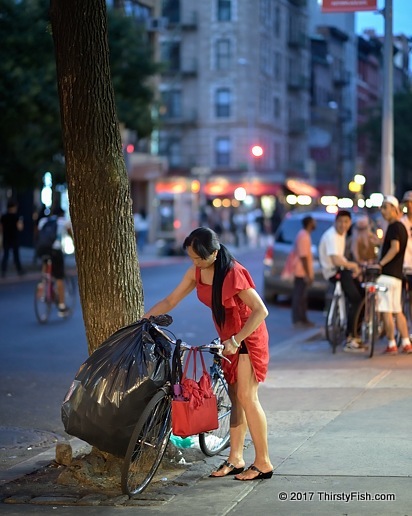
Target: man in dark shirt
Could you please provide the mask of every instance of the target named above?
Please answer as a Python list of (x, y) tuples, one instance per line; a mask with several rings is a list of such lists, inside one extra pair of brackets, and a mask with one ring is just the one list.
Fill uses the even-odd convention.
[(1, 264), (1, 268), (2, 278), (6, 275), (9, 253), (11, 251), (13, 252), (14, 264), (19, 275), (22, 275), (24, 272), (21, 265), (19, 254), (19, 234), (23, 229), (23, 220), (17, 215), (18, 206), (17, 202), (11, 199), (7, 203), (7, 212), (1, 216), (1, 227), (3, 239), (3, 256)]
[(384, 197), (381, 209), (383, 218), (388, 222), (388, 225), (382, 247), (379, 264), (382, 268), (382, 275), (378, 278), (378, 283), (383, 286), (387, 287), (387, 291), (379, 293), (378, 310), (383, 316), (388, 344), (384, 354), (395, 355), (398, 351), (395, 338), (394, 316), (396, 321), (396, 325), (401, 335), (402, 340), (401, 345), (401, 350), (405, 353), (412, 353), (412, 346), (410, 342), (406, 319), (403, 313), (401, 300), (402, 290), (403, 265), (405, 250), (407, 245), (408, 235), (404, 225), (399, 221), (400, 215), (398, 199), (390, 194)]

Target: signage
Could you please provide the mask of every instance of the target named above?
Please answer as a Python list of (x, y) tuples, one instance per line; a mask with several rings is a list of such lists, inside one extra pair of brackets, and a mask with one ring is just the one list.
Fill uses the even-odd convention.
[(322, 12), (325, 13), (353, 12), (362, 11), (370, 11), (377, 10), (377, 0), (323, 0), (322, 7)]

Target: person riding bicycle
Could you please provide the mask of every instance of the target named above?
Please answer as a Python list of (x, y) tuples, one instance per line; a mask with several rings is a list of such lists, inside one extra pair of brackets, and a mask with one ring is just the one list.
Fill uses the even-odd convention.
[(399, 220), (400, 216), (399, 203), (397, 198), (392, 195), (388, 195), (384, 197), (381, 209), (383, 218), (389, 223), (386, 231), (379, 261), (379, 264), (382, 268), (382, 273), (377, 280), (377, 284), (387, 287), (386, 292), (381, 292), (379, 296), (378, 307), (378, 311), (382, 313), (388, 344), (384, 353), (390, 355), (394, 355), (398, 353), (395, 337), (394, 318), (395, 317), (397, 327), (401, 335), (401, 348), (404, 353), (412, 353), (412, 346), (409, 337), (407, 325), (405, 316), (402, 310), (402, 283), (404, 258), (408, 237), (404, 224)]
[[(72, 232), (71, 223), (65, 217), (65, 213), (60, 206), (56, 206), (52, 211), (50, 216), (41, 218), (38, 223), (38, 240), (37, 253), (39, 257), (50, 256), (52, 263), (52, 275), (56, 282), (56, 289), (58, 301), (58, 317), (66, 317), (69, 311), (65, 303), (65, 288), (64, 279), (65, 275), (64, 260), (64, 254), (62, 248), (62, 239), (67, 234), (71, 236)], [(46, 237), (42, 239), (42, 231), (45, 232), (46, 224), (50, 226), (49, 232), (52, 234), (52, 238)]]
[(344, 347), (344, 351), (353, 352), (363, 352), (365, 349), (360, 342), (354, 338), (355, 333), (355, 323), (356, 315), (362, 302), (362, 295), (359, 283), (356, 279), (359, 275), (360, 271), (358, 264), (354, 261), (348, 260), (345, 256), (346, 235), (351, 225), (351, 213), (345, 210), (339, 210), (336, 216), (334, 225), (324, 232), (319, 243), (319, 260), (324, 278), (328, 280), (334, 285), (338, 279), (337, 275), (339, 274), (343, 292), (344, 292), (348, 302), (348, 312), (346, 336), (346, 342)]
[[(248, 271), (234, 258), (226, 247), (219, 242), (217, 235), (213, 230), (205, 227), (196, 228), (185, 240), (183, 246), (193, 264), (187, 271), (179, 285), (166, 297), (151, 308), (143, 317), (147, 318), (152, 315), (159, 315), (168, 312), (196, 288), (199, 300), (212, 309), (212, 314), (216, 329), (225, 347), (223, 354), (228, 356), (232, 363), (222, 363), (232, 405), (230, 427), (230, 450), (228, 458), (211, 476), (216, 478), (234, 474), (236, 480), (246, 481), (272, 478), (273, 466), (270, 462), (267, 437), (267, 423), (265, 414), (258, 398), (258, 385), (264, 380), (267, 373), (269, 358), (269, 335), (264, 321), (268, 314), (267, 309), (257, 292), (253, 281)], [(244, 453), (244, 444), (247, 427), (249, 427), (255, 449), (255, 459), (253, 464), (245, 470)]]

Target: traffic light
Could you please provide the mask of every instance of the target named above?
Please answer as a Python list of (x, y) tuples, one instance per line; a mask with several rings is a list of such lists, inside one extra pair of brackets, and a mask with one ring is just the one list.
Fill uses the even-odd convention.
[(258, 145), (254, 145), (251, 149), (251, 151), (252, 155), (256, 158), (258, 158), (262, 157), (264, 152), (262, 146)]

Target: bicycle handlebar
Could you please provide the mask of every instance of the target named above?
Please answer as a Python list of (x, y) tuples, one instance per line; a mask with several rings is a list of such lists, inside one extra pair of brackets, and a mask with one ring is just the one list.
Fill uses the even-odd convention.
[[(220, 338), (216, 337), (211, 343), (198, 346), (195, 347), (201, 352), (208, 351), (222, 359), (227, 361), (230, 363), (232, 362), (222, 354), (224, 346), (221, 342)], [(174, 339), (155, 323), (152, 320), (151, 323), (152, 327), (172, 344), (176, 346), (176, 340)], [(180, 344), (181, 348), (188, 350), (194, 346), (182, 341)]]

